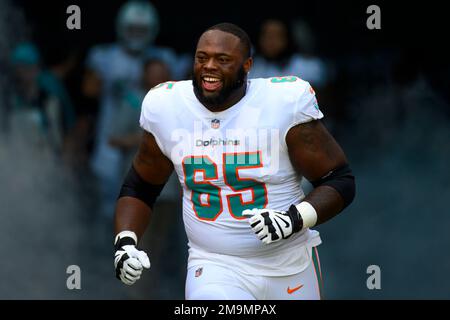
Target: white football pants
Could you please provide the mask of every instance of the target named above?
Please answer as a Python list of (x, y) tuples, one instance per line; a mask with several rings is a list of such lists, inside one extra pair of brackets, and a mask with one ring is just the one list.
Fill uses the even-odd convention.
[(322, 298), (322, 278), (317, 248), (315, 246), (312, 250), (312, 258), (308, 267), (303, 271), (294, 275), (284, 276), (260, 276), (243, 274), (241, 271), (211, 263), (194, 266), (188, 269), (187, 275), (185, 292), (187, 300), (318, 300)]

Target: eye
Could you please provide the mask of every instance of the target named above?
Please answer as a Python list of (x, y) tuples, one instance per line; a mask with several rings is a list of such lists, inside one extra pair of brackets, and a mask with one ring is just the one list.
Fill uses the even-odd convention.
[(207, 58), (205, 56), (201, 55), (197, 55), (196, 58), (196, 59), (198, 63), (202, 63), (206, 62)]
[(223, 57), (219, 57), (218, 60), (220, 63), (229, 63), (230, 61), (231, 60), (227, 57), (221, 56)]

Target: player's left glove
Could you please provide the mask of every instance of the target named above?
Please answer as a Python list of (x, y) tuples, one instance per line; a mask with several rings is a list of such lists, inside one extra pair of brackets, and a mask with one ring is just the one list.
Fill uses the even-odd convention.
[(303, 219), (296, 207), (292, 204), (288, 211), (278, 211), (270, 209), (261, 209), (243, 210), (242, 215), (249, 218), (249, 222), (254, 232), (261, 241), (266, 244), (289, 238), (294, 233), (300, 231), (303, 227)]

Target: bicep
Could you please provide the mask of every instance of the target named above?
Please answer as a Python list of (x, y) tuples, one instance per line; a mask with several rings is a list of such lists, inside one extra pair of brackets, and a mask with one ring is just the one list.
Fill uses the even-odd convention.
[(288, 131), (286, 138), (290, 160), (297, 172), (302, 175), (310, 181), (317, 180), (336, 168), (348, 163), (346, 157), (342, 149), (320, 120), (315, 120), (309, 122), (297, 125)]
[(138, 150), (133, 162), (134, 168), (143, 179), (148, 182), (154, 184), (163, 184), (166, 182), (173, 171), (173, 164), (162, 152), (156, 142), (154, 136), (146, 131), (144, 131)]

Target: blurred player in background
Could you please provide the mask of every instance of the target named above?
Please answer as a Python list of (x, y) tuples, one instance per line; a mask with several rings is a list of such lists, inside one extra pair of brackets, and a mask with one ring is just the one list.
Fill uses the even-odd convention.
[(150, 59), (144, 63), (141, 85), (133, 90), (129, 90), (124, 98), (117, 105), (114, 114), (112, 115), (110, 124), (114, 129), (110, 136), (109, 142), (110, 146), (117, 148), (122, 154), (121, 166), (124, 169), (121, 174), (126, 174), (129, 168), (129, 166), (139, 145), (141, 135), (141, 131), (136, 124), (139, 120), (141, 108), (141, 104), (145, 96), (149, 90), (160, 83), (168, 81), (172, 78), (168, 67), (162, 60)]
[(311, 31), (303, 21), (297, 21), (295, 31), (295, 37), (293, 30), (286, 23), (281, 20), (275, 19), (267, 19), (261, 26), (258, 41), (258, 49), (255, 55), (253, 68), (250, 74), (250, 78), (272, 77), (283, 75), (290, 75), (297, 76), (309, 82), (316, 88), (325, 86), (328, 77), (326, 64), (319, 58), (312, 54), (312, 39)]
[(22, 146), (38, 150), (42, 153), (49, 152), (60, 159), (63, 153), (68, 130), (73, 124), (74, 111), (63, 84), (47, 69), (42, 64), (40, 52), (32, 42), (22, 42), (15, 47), (11, 55), (12, 77), (12, 85), (9, 97), (10, 109), (8, 113), (8, 127), (11, 135), (19, 139)]
[(98, 96), (100, 102), (98, 120), (91, 165), (98, 180), (101, 198), (101, 214), (111, 218), (114, 211), (113, 203), (116, 196), (116, 191), (122, 178), (121, 165), (123, 153), (110, 143), (116, 129), (112, 123), (116, 113), (124, 102), (129, 102), (129, 98), (140, 89), (145, 60), (152, 58), (159, 59), (167, 64), (171, 70), (177, 71), (175, 54), (171, 49), (155, 46), (153, 43), (159, 31), (159, 18), (155, 8), (149, 2), (137, 1), (131, 1), (124, 4), (120, 9), (116, 22), (118, 41), (117, 43), (96, 46), (88, 53), (86, 74), (84, 80), (84, 91), (87, 96)]
[[(317, 231), (309, 228), (330, 220), (353, 201), (355, 189), (354, 179), (343, 151), (319, 120), (324, 116), (318, 106), (314, 92), (309, 83), (293, 76), (247, 80), (247, 75), (252, 66), (251, 43), (246, 33), (234, 24), (224, 23), (211, 27), (202, 34), (196, 46), (193, 81), (167, 82), (152, 88), (143, 101), (140, 122), (144, 132), (140, 147), (122, 187), (116, 206), (115, 225), (115, 264), (117, 277), (126, 284), (131, 285), (140, 278), (143, 268), (150, 268), (150, 260), (145, 252), (136, 248), (147, 226), (154, 202), (174, 169), (183, 189), (183, 217), (189, 242), (189, 254), (185, 293), (187, 299), (321, 299), (321, 274), (316, 247), (322, 242)], [(300, 184), (303, 176), (315, 186), (314, 190), (305, 196)]]

